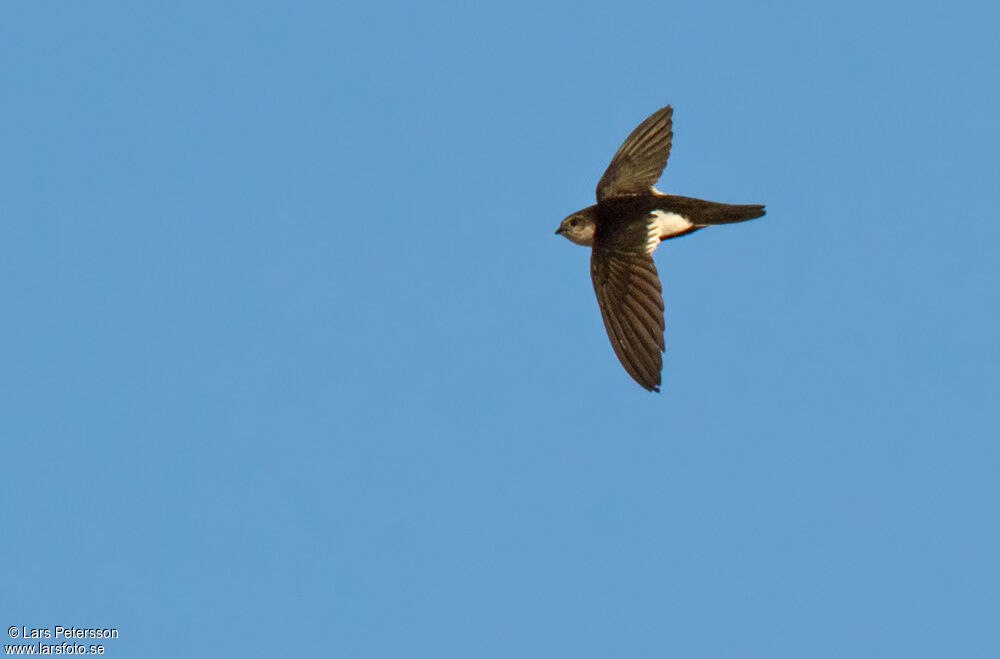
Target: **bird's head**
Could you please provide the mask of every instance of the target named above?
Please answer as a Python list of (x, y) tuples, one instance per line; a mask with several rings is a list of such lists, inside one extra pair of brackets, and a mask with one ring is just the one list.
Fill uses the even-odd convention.
[(595, 221), (590, 208), (573, 213), (564, 219), (563, 219), (555, 233), (562, 235), (570, 241), (580, 245), (588, 246), (592, 246), (595, 230)]

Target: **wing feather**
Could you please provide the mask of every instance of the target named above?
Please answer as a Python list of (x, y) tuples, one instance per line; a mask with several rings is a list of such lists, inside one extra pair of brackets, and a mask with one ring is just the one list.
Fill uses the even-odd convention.
[(645, 252), (612, 249), (595, 245), (591, 259), (591, 272), (596, 295), (609, 339), (617, 357), (631, 377), (647, 390), (658, 391), (661, 380), (664, 323), (661, 287), (654, 262)]
[(656, 111), (637, 126), (621, 145), (597, 185), (596, 194), (598, 202), (613, 197), (629, 196), (648, 193), (662, 173), (669, 156), (672, 140), (672, 109), (669, 105)]

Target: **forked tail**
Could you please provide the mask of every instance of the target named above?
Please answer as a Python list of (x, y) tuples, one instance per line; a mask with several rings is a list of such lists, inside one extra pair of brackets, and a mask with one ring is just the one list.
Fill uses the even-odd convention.
[(765, 205), (740, 205), (715, 202), (693, 198), (676, 196), (669, 196), (665, 209), (685, 217), (696, 226), (700, 226), (741, 222), (761, 217), (765, 214)]
[(709, 225), (735, 223), (757, 218), (765, 215), (765, 205), (738, 205), (704, 201), (702, 206), (692, 213), (691, 220), (695, 225)]

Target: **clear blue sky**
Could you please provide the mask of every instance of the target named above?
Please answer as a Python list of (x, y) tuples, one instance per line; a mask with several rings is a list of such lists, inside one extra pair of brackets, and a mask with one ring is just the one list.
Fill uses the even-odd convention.
[[(116, 627), (106, 657), (600, 657), (921, 658), (997, 656), (1000, 650), (999, 216), (1000, 11), (995, 3), (573, 3), (411, 3), (5, 3), (0, 12), (0, 304), (2, 561), (0, 627)], [(589, 278), (588, 251), (551, 234), (565, 214), (592, 203), (595, 184), (620, 141), (646, 115), (668, 102), (674, 106), (674, 148), (659, 189), (692, 196), (768, 206), (766, 218), (666, 242), (655, 255), (664, 286), (668, 338), (661, 395), (646, 393), (628, 378), (608, 345)]]

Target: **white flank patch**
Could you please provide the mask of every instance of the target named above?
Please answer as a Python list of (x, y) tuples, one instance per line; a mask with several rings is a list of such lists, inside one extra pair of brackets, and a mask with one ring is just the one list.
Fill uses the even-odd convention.
[(694, 224), (678, 214), (657, 210), (651, 213), (650, 220), (647, 225), (647, 237), (646, 251), (649, 255), (656, 249), (661, 239), (684, 233), (693, 228)]
[(657, 221), (653, 218), (647, 223), (647, 238), (645, 251), (647, 255), (651, 255), (659, 244), (660, 240), (660, 233)]

